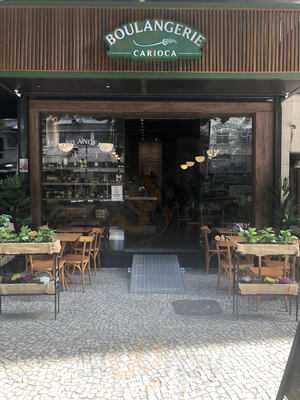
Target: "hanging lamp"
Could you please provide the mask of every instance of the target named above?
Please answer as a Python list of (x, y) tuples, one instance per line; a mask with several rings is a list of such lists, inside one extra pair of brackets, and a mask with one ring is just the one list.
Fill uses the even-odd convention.
[(201, 155), (197, 155), (199, 156), (195, 156), (194, 158), (197, 163), (203, 163), (205, 160), (206, 159), (205, 156)]
[(186, 161), (186, 165), (189, 167), (193, 167), (195, 165), (195, 161)]
[(180, 167), (182, 170), (187, 170), (189, 168), (187, 164), (181, 164)]
[(107, 141), (105, 142), (101, 142), (98, 144), (98, 148), (99, 148), (101, 152), (107, 153), (111, 153), (114, 149), (114, 119), (112, 119), (111, 122), (111, 128), (109, 137)]

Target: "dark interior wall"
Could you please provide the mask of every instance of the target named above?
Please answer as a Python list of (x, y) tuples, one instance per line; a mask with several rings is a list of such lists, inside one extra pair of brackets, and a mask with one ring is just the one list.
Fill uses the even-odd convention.
[(160, 120), (145, 120), (142, 124), (140, 120), (127, 120), (125, 125), (126, 139), (126, 173), (131, 177), (138, 174), (138, 150), (139, 142), (157, 142), (162, 144), (163, 151), (162, 154), (162, 182), (167, 181), (180, 181), (180, 172), (179, 165), (189, 159), (193, 160), (194, 155), (196, 154), (200, 145), (199, 132), (200, 119), (195, 120), (158, 119)]
[(16, 100), (6, 99), (5, 98), (0, 100), (0, 118), (17, 118), (18, 111), (17, 110), (17, 102)]

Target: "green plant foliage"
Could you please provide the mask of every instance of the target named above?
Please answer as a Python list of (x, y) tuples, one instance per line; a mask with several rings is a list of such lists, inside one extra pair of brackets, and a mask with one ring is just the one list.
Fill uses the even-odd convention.
[(35, 240), (35, 241), (40, 242), (53, 242), (55, 239), (55, 231), (49, 228), (40, 228), (37, 233)]
[(0, 215), (0, 227), (8, 227), (10, 225), (12, 218), (12, 216), (7, 214), (4, 214)]
[(264, 229), (259, 232), (259, 242), (269, 243), (276, 242), (276, 235), (273, 228), (271, 227), (269, 227)]
[(256, 243), (258, 242), (260, 238), (256, 228), (252, 228), (250, 227), (247, 229), (242, 229), (240, 232), (240, 236), (241, 240), (246, 242), (249, 243)]
[(280, 230), (280, 231), (277, 237), (277, 241), (283, 243), (290, 243), (297, 239), (297, 237), (293, 235), (291, 231), (288, 229), (286, 230)]
[(0, 228), (0, 241), (15, 241), (17, 240), (17, 236), (15, 232), (8, 228), (8, 227), (3, 226), (1, 227)]
[(17, 224), (23, 223), (24, 219), (30, 215), (30, 198), (28, 195), (28, 190), (27, 185), (24, 180), (19, 176), (15, 175), (15, 176), (10, 177), (0, 180), (0, 212), (3, 213), (12, 215)]
[(289, 229), (281, 230), (277, 233), (275, 232), (274, 228), (270, 227), (257, 231), (256, 228), (250, 228), (241, 230), (239, 234), (241, 241), (254, 244), (257, 243), (279, 243), (284, 244), (291, 243), (295, 240), (297, 240), (297, 237), (293, 235)]
[(19, 232), (18, 237), (18, 241), (23, 242), (27, 242), (32, 241), (32, 235), (33, 233), (30, 227), (26, 225), (22, 225)]

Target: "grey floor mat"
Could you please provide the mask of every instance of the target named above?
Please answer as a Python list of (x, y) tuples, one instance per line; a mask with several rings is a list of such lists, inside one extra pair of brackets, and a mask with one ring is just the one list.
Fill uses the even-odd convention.
[(131, 293), (184, 293), (184, 287), (183, 274), (180, 268), (177, 255), (161, 255), (134, 255), (133, 257), (131, 273), (130, 290)]
[(207, 300), (179, 300), (172, 303), (175, 313), (180, 315), (195, 316), (209, 316), (213, 314), (222, 314), (222, 309), (218, 302), (214, 300)]

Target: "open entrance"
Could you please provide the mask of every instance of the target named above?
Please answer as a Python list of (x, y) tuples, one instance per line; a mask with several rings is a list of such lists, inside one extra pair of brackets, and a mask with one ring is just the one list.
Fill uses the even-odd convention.
[(125, 232), (125, 248), (167, 249), (180, 251), (198, 249), (200, 226), (206, 224), (212, 226), (230, 226), (238, 224), (250, 224), (252, 215), (252, 146), (253, 122), (251, 117), (227, 117), (188, 119), (138, 119), (125, 121), (125, 174), (126, 178), (125, 189), (126, 205), (119, 223), (115, 214), (115, 221)]
[(109, 247), (113, 250), (135, 251), (139, 249), (173, 251), (199, 250), (200, 225), (219, 226), (250, 223), (253, 199), (252, 170), (252, 152), (253, 118), (249, 116), (235, 116), (181, 119), (140, 118), (136, 119), (104, 117), (96, 114), (52, 113), (42, 115), (41, 123), (42, 135), (42, 179), (43, 221), (53, 226), (80, 225), (105, 225), (109, 234)]
[[(47, 223), (54, 227), (75, 225), (106, 226), (109, 237), (108, 249), (115, 253), (126, 251), (130, 254), (145, 250), (157, 252), (161, 248), (165, 253), (181, 249), (185, 252), (199, 251), (199, 225), (210, 224), (214, 226), (250, 222), (259, 228), (271, 223), (274, 155), (271, 150), (274, 146), (273, 119), (273, 105), (268, 102), (258, 102), (136, 101), (81, 101), (31, 100), (30, 105), (30, 174), (33, 224)], [(119, 266), (124, 264), (118, 262), (113, 265)]]

